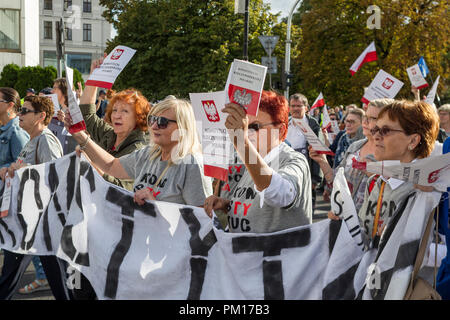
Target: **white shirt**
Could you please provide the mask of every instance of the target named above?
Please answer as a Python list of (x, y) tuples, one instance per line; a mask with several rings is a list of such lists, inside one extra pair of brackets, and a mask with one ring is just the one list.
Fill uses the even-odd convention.
[[(299, 126), (295, 125), (293, 121), (291, 120), (290, 119), (288, 129), (288, 133), (286, 137), (286, 140), (290, 142), (292, 149), (296, 150), (300, 148), (306, 148), (307, 142), (307, 141), (304, 135)], [(306, 116), (304, 116), (301, 120), (301, 121), (309, 126)]]
[[(271, 168), (270, 169), (272, 172), (272, 177), (269, 186), (265, 189), (260, 192), (254, 184), (254, 188), (260, 195), (260, 208), (262, 208), (264, 202), (273, 207), (286, 207), (294, 201), (296, 195), (294, 186), (290, 181), (285, 179)], [(271, 162), (274, 158), (278, 155), (280, 146), (276, 146), (262, 159), (267, 163)]]

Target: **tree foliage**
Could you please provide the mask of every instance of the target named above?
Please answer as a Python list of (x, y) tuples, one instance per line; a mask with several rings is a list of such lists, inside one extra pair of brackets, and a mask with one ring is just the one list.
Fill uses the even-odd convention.
[[(164, 1), (112, 0), (101, 0), (100, 2), (106, 9), (103, 16), (113, 24), (119, 34), (108, 44), (108, 53), (117, 45), (125, 45), (137, 50), (136, 54), (114, 83), (115, 89), (134, 87), (140, 90), (151, 100), (161, 99), (170, 94), (187, 98), (190, 92), (202, 92), (223, 90), (231, 63), (235, 58), (242, 59), (243, 49), (243, 37), (244, 15), (234, 13), (234, 0), (168, 0)], [(277, 25), (277, 16), (270, 13), (269, 8), (262, 0), (250, 0), (248, 55), (251, 62), (261, 63), (261, 58), (265, 53), (258, 39), (258, 35), (272, 35), (276, 32), (280, 32), (280, 39), (284, 39), (286, 25)], [(279, 41), (274, 55), (284, 54), (283, 42)]]
[[(28, 67), (20, 67), (14, 64), (9, 64), (4, 66), (0, 75), (0, 87), (11, 87), (18, 91), (20, 96), (26, 96), (26, 88), (33, 88), (38, 92), (47, 87), (53, 87), (53, 83), (57, 76), (57, 70), (52, 66), (48, 66), (44, 68), (40, 66)], [(74, 69), (74, 84), (77, 88), (77, 82), (81, 82), (84, 86), (84, 81), (80, 72), (76, 69)], [(63, 76), (65, 76), (65, 72), (63, 72)]]
[[(305, 93), (308, 97), (315, 98), (321, 90), (330, 105), (358, 103), (365, 92), (363, 87), (367, 87), (381, 68), (406, 83), (396, 98), (412, 98), (410, 82), (406, 72), (407, 68), (417, 63), (420, 56), (424, 56), (434, 81), (438, 74), (443, 79), (447, 79), (450, 72), (448, 50), (450, 46), (449, 38), (450, 30), (448, 4), (444, 1), (420, 0), (311, 0), (304, 1), (305, 5), (300, 7), (299, 11), (294, 19), (302, 29), (301, 37), (293, 38), (294, 43), (297, 41), (301, 51), (298, 57), (292, 61), (295, 74), (293, 90)], [(356, 59), (372, 41), (375, 41), (378, 57), (378, 61), (366, 64), (352, 77), (349, 72), (350, 67)], [(381, 29), (369, 29), (366, 22), (374, 12), (366, 13), (369, 5), (377, 5), (381, 10)], [(442, 81), (439, 87), (439, 93), (447, 90), (449, 84)], [(430, 78), (426, 79), (431, 86)]]

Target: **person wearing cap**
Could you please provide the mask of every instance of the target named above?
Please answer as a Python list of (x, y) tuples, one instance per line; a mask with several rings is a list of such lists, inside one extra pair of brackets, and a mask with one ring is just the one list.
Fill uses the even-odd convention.
[[(35, 90), (32, 88), (28, 88), (26, 91), (26, 96), (34, 96), (35, 94)], [(20, 100), (21, 104), (22, 106), (24, 102), (24, 98), (23, 98)]]
[(104, 118), (104, 117), (108, 103), (106, 92), (105, 90), (101, 90), (100, 89), (98, 98), (96, 101), (96, 115), (100, 118)]

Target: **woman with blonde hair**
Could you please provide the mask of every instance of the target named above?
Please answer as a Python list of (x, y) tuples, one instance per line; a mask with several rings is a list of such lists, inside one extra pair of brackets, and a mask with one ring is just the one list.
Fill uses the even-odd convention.
[[(83, 131), (72, 134), (79, 144), (81, 148), (88, 156), (93, 164), (105, 173), (120, 179), (133, 179), (133, 186), (135, 202), (141, 205), (147, 200), (157, 200), (196, 206), (202, 206), (206, 198), (213, 193), (211, 179), (203, 175), (203, 166), (201, 156), (201, 148), (197, 134), (194, 114), (190, 103), (182, 99), (170, 98), (160, 102), (152, 108), (147, 118), (150, 135), (150, 144), (141, 149), (118, 158), (111, 155), (98, 145)], [(70, 118), (66, 118), (66, 126), (70, 125)]]

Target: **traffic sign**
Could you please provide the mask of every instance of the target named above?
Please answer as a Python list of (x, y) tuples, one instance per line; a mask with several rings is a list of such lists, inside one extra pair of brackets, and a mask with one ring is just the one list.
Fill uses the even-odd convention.
[(270, 57), (270, 60), (269, 57), (263, 56), (261, 59), (261, 64), (268, 67), (267, 72), (267, 73), (272, 74), (273, 74), (277, 73), (277, 57)]
[(279, 39), (279, 36), (266, 36), (262, 35), (258, 37), (264, 49), (269, 56), (271, 55)]

